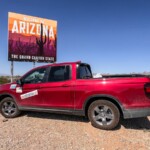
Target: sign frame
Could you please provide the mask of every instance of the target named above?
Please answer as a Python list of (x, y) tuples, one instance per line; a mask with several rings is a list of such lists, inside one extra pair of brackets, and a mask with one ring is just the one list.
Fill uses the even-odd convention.
[(48, 19), (31, 16), (16, 13), (10, 12), (8, 14), (8, 60), (11, 61), (17, 61), (38, 62), (49, 62), (51, 63), (56, 62), (57, 58), (57, 21), (53, 20), (48, 20)]

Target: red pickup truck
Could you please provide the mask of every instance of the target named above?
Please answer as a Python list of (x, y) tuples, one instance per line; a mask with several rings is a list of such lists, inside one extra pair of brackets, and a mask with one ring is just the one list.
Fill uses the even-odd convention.
[(0, 111), (3, 116), (7, 118), (11, 118), (15, 117), (19, 115), (21, 111), (39, 111), (69, 114), (87, 116), (91, 122), (92, 125), (98, 128), (108, 130), (115, 128), (119, 123), (120, 117), (127, 118), (144, 117), (150, 115), (150, 80), (148, 77), (139, 75), (129, 76), (108, 76), (96, 79), (93, 78), (91, 70), (90, 65), (80, 62), (70, 62), (66, 63), (51, 64), (35, 68), (28, 72), (16, 82), (0, 86)]

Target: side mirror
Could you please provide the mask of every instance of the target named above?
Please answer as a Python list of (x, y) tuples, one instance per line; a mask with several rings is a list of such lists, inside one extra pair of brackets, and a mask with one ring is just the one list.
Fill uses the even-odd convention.
[(22, 86), (23, 84), (24, 83), (20, 80), (22, 79), (19, 79), (15, 82), (19, 85)]

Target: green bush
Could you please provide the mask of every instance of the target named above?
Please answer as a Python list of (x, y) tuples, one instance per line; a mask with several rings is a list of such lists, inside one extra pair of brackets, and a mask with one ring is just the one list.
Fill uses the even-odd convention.
[(10, 81), (7, 77), (1, 76), (0, 79), (0, 84), (3, 84), (11, 82)]

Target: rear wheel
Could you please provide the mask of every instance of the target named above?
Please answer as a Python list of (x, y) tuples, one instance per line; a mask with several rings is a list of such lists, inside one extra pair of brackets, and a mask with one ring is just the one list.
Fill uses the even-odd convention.
[(0, 111), (2, 115), (6, 118), (12, 118), (17, 117), (20, 113), (20, 112), (17, 105), (13, 99), (14, 98), (7, 97), (3, 99), (0, 104)]
[(89, 107), (88, 112), (89, 121), (90, 120), (92, 125), (100, 129), (109, 130), (113, 129), (118, 125), (120, 118), (120, 113), (117, 107), (112, 103), (106, 100), (96, 100), (98, 101), (94, 101)]

